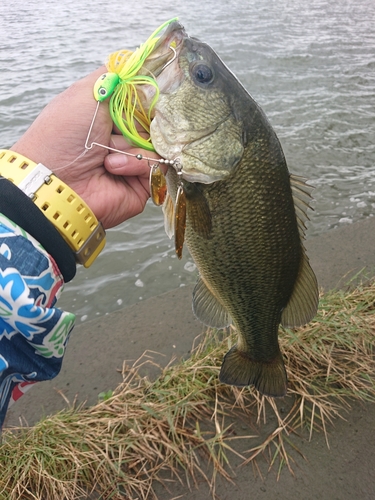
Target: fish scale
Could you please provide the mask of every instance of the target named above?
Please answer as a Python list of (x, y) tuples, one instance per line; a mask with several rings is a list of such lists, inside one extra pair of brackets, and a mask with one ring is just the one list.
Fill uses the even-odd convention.
[[(282, 308), (286, 306), (291, 293), (299, 265), (300, 253), (298, 232), (294, 223), (294, 238), (297, 243), (293, 256), (289, 252), (292, 231), (276, 226), (276, 231), (271, 235), (269, 226), (280, 216), (281, 207), (277, 206), (277, 212), (274, 217), (270, 209), (270, 203), (260, 203), (261, 192), (252, 200), (249, 194), (249, 187), (240, 167), (230, 181), (222, 181), (213, 186), (206, 186), (203, 190), (210, 207), (216, 203), (210, 204), (210, 197), (219, 200), (225, 196), (230, 199), (230, 211), (223, 213), (220, 209), (211, 211), (213, 222), (211, 238), (207, 240), (197, 237), (188, 223), (186, 239), (189, 250), (204, 280), (216, 281), (214, 268), (220, 270), (215, 291), (221, 298), (232, 317), (236, 326), (250, 338), (257, 330), (261, 331), (265, 328), (266, 316), (270, 313), (269, 302), (279, 303), (279, 309), (275, 314), (272, 310), (272, 325), (267, 325), (274, 333), (280, 321)], [(260, 325), (249, 330), (249, 323), (257, 311)], [(239, 308), (238, 299), (233, 300), (234, 295), (244, 298)], [(259, 215), (259, 207), (264, 205), (263, 211)], [(263, 220), (263, 224), (258, 223)]]
[[(295, 327), (308, 321), (315, 315), (318, 303), (317, 283), (302, 243), (311, 191), (301, 178), (290, 175), (280, 143), (264, 113), (208, 44), (190, 38), (179, 23), (173, 23), (161, 38), (147, 70), (156, 75), (160, 92), (150, 129), (152, 143), (159, 154), (168, 159), (179, 158), (180, 175), (171, 167), (166, 174), (168, 193), (164, 206), (167, 234), (171, 235), (176, 231), (174, 213), (177, 189), (183, 190), (186, 207), (186, 221), (185, 242), (199, 271), (199, 278), (193, 293), (193, 312), (205, 325), (222, 329), (233, 323), (239, 336), (237, 342), (224, 357), (219, 379), (225, 383), (239, 386), (254, 385), (263, 395), (284, 396), (287, 389), (287, 377), (278, 342), (278, 328), (280, 323)], [(163, 59), (170, 43), (176, 50), (176, 59), (159, 73), (155, 59)]]

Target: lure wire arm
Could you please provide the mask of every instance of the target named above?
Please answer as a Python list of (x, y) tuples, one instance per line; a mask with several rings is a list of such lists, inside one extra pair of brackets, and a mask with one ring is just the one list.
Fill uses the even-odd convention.
[(88, 142), (91, 135), (92, 130), (97, 114), (99, 107), (100, 101), (97, 101), (97, 103), (92, 120), (89, 128), (87, 137), (86, 138), (85, 144), (84, 146), (86, 150), (90, 150), (95, 145), (97, 145), (102, 146), (98, 144), (93, 142), (92, 142), (89, 147)]
[(180, 159), (178, 156), (177, 158), (175, 158), (173, 165), (176, 170), (177, 174), (177, 184), (179, 188), (183, 189), (183, 171)]
[[(174, 166), (179, 165), (178, 170), (179, 179), (182, 179), (182, 167), (180, 163), (180, 158), (178, 157), (172, 160), (168, 160), (163, 158), (157, 159), (152, 158), (144, 156), (141, 154), (135, 154), (116, 149), (93, 141), (89, 145), (89, 140), (91, 136), (93, 127), (96, 119), (99, 107), (101, 101), (97, 99), (97, 104), (94, 113), (88, 132), (85, 143), (84, 147), (86, 152), (96, 146), (118, 153), (137, 158), (139, 160), (145, 160), (147, 161), (151, 171), (159, 164), (164, 164)], [(174, 61), (177, 57), (177, 52), (173, 46), (168, 47), (173, 51), (173, 55), (172, 59), (163, 66), (162, 71)], [(181, 180), (179, 184), (182, 184)]]
[(101, 147), (110, 151), (118, 153), (137, 158), (139, 160), (146, 160), (151, 168), (155, 162), (160, 164), (173, 165), (180, 159), (178, 158), (171, 160), (166, 159), (162, 158), (158, 159), (148, 157), (141, 154), (135, 154), (124, 151), (101, 144), (97, 142), (93, 141), (89, 144), (89, 140), (92, 132), (93, 127), (97, 114), (100, 103), (98, 100), (94, 113), (89, 129), (84, 146), (86, 151), (90, 150), (95, 146)]

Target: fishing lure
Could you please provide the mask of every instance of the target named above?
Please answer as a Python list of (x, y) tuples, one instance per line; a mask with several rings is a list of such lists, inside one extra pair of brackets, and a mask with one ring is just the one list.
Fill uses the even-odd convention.
[(151, 165), (150, 170), (149, 186), (150, 194), (151, 198), (155, 205), (160, 206), (164, 203), (167, 193), (167, 187), (165, 177), (159, 165), (155, 163), (155, 164)]
[[(147, 58), (152, 52), (158, 40), (161, 31), (178, 18), (173, 18), (163, 24), (153, 32), (146, 42), (134, 51), (122, 50), (112, 53), (108, 59), (107, 66), (108, 72), (101, 76), (94, 85), (94, 96), (97, 101), (101, 102), (110, 97), (109, 108), (112, 120), (128, 141), (135, 146), (151, 151), (155, 151), (152, 145), (150, 138), (146, 139), (140, 136), (135, 124), (136, 120), (148, 133), (151, 120), (151, 112), (159, 96), (159, 89), (156, 80), (151, 76), (137, 75)], [(136, 85), (152, 85), (155, 89), (155, 95), (148, 112), (145, 111), (138, 97)]]
[[(174, 18), (162, 24), (148, 39), (148, 40), (133, 52), (125, 49), (111, 54), (108, 59), (107, 66), (108, 72), (100, 76), (94, 84), (93, 92), (97, 105), (85, 144), (85, 149), (91, 149), (94, 145), (105, 147), (95, 142), (88, 143), (100, 103), (110, 98), (109, 107), (112, 120), (130, 144), (149, 151), (155, 151), (150, 138), (146, 139), (139, 134), (135, 122), (137, 121), (144, 130), (150, 133), (151, 112), (159, 96), (159, 90), (156, 80), (151, 76), (137, 75), (147, 58), (152, 52), (158, 40), (160, 32), (178, 18)], [(162, 205), (166, 196), (166, 183), (164, 175), (158, 163), (173, 164), (174, 160), (161, 159), (157, 161), (140, 155), (136, 155), (106, 147), (107, 149), (133, 156), (140, 160), (144, 159), (150, 162), (150, 188), (151, 198), (156, 205)], [(136, 85), (152, 85), (155, 89), (155, 95), (147, 114), (138, 97)], [(176, 56), (175, 48), (171, 47), (174, 54), (173, 58), (166, 65), (170, 64)]]
[(182, 252), (185, 239), (186, 221), (187, 211), (185, 190), (184, 189), (182, 177), (182, 167), (178, 161), (177, 168), (177, 175), (178, 179), (177, 184), (178, 187), (176, 197), (174, 211), (174, 229), (175, 249), (178, 259), (182, 259)]
[[(153, 76), (137, 75), (147, 58), (152, 52), (158, 40), (160, 32), (178, 18), (174, 18), (162, 24), (157, 30), (155, 30), (147, 41), (134, 51), (124, 50), (112, 53), (108, 59), (107, 66), (108, 72), (100, 76), (94, 84), (93, 92), (97, 105), (84, 148), (89, 149), (95, 145), (106, 147), (94, 142), (88, 143), (100, 103), (110, 98), (109, 107), (112, 120), (129, 143), (149, 151), (155, 151), (150, 138), (146, 139), (139, 134), (135, 122), (138, 122), (143, 129), (150, 133), (151, 112), (159, 97), (159, 87)], [(149, 162), (150, 170), (149, 186), (151, 198), (156, 205), (161, 206), (166, 199), (167, 189), (165, 177), (159, 165), (163, 163), (177, 166), (178, 174), (180, 180), (178, 190), (174, 214), (175, 247), (177, 256), (181, 259), (185, 236), (186, 222), (186, 198), (182, 180), (182, 169), (179, 165), (179, 157), (172, 160), (161, 159), (156, 161), (139, 154), (137, 155), (107, 147), (105, 148), (135, 157), (140, 160), (144, 159)], [(155, 95), (147, 113), (137, 95), (137, 85), (152, 85), (155, 89)], [(172, 46), (170, 48), (174, 54), (171, 60), (166, 63), (165, 67), (177, 57), (176, 49)]]

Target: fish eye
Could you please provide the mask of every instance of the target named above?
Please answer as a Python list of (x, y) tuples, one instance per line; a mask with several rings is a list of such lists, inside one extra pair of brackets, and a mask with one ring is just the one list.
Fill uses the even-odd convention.
[(212, 69), (206, 64), (202, 63), (199, 63), (194, 65), (191, 71), (192, 76), (196, 82), (196, 83), (201, 84), (207, 85), (208, 84), (213, 80), (214, 76)]

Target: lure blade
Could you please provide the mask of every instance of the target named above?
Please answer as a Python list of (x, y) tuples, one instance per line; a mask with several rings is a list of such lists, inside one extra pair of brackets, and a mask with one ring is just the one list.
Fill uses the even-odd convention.
[(149, 183), (151, 199), (155, 205), (159, 206), (163, 204), (165, 200), (167, 192), (167, 188), (165, 176), (161, 170), (159, 165), (152, 165), (150, 172), (150, 178)]
[(182, 255), (182, 251), (185, 237), (186, 221), (186, 197), (184, 192), (182, 186), (179, 185), (176, 198), (175, 217), (174, 223), (175, 229), (175, 247), (176, 253), (178, 258), (181, 259)]

